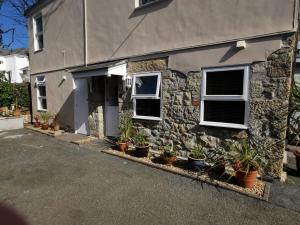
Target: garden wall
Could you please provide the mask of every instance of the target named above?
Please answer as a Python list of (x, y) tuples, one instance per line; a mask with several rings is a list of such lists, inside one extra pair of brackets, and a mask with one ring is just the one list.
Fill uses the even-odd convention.
[[(280, 177), (283, 166), (283, 157), (284, 153), (290, 89), (295, 40), (293, 34), (283, 38), (283, 43), (282, 47), (268, 56), (266, 61), (254, 62), (250, 65), (249, 106), (250, 104), (249, 126), (248, 130), (233, 129), (217, 127), (211, 127), (199, 125), (200, 117), (200, 101), (201, 71), (193, 71), (186, 74), (168, 69), (167, 59), (160, 59), (132, 62), (128, 63), (128, 70), (129, 74), (147, 71), (162, 71), (162, 101), (163, 121), (134, 120), (135, 125), (143, 128), (154, 148), (167, 144), (171, 139), (177, 148), (181, 156), (186, 156), (190, 148), (196, 143), (203, 145), (207, 151), (215, 151), (220, 148), (223, 149), (227, 143), (237, 139), (249, 138), (251, 145), (259, 150), (259, 154), (267, 161), (266, 173), (274, 177)], [(131, 93), (131, 88), (119, 100), (121, 105), (120, 109), (121, 113), (125, 111), (132, 111), (132, 103), (130, 99)]]

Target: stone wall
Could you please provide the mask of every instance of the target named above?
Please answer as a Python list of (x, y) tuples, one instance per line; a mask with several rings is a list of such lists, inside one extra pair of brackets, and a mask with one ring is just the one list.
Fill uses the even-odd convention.
[[(148, 71), (161, 71), (162, 75), (162, 103), (163, 121), (134, 120), (136, 126), (142, 128), (147, 135), (154, 148), (167, 144), (171, 139), (182, 156), (186, 156), (189, 150), (194, 144), (198, 143), (204, 146), (207, 151), (214, 151), (219, 148), (224, 148), (227, 143), (234, 139), (240, 139), (249, 138), (251, 144), (258, 149), (261, 156), (267, 160), (268, 164), (264, 172), (274, 177), (280, 177), (283, 165), (283, 154), (285, 146), (286, 129), (292, 69), (292, 65), (295, 45), (294, 36), (288, 36), (284, 38), (282, 48), (276, 51), (269, 56), (265, 62), (253, 62), (250, 66), (249, 104), (250, 108), (249, 123), (249, 130), (244, 130), (203, 126), (199, 125), (200, 119), (200, 101), (201, 71), (195, 71), (184, 74), (178, 71), (173, 71), (168, 68), (166, 59), (149, 60), (140, 62), (130, 62), (128, 66), (129, 74), (134, 73)], [(132, 103), (130, 99), (131, 89), (124, 93), (120, 101), (121, 106), (120, 109), (121, 113), (125, 111), (132, 111)]]
[(88, 87), (89, 85), (89, 90), (91, 90), (88, 95), (89, 105), (89, 115), (88, 122), (90, 133), (90, 135), (101, 138), (104, 137), (104, 77), (92, 77), (94, 78), (89, 78)]

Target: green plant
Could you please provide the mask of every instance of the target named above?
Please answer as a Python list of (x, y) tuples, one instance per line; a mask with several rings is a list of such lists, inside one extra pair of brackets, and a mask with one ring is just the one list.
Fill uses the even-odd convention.
[(135, 145), (139, 147), (143, 147), (148, 145), (147, 138), (146, 136), (140, 133), (136, 134), (133, 138), (134, 142)]
[(200, 145), (195, 145), (192, 150), (190, 154), (190, 158), (191, 157), (195, 159), (204, 159), (206, 156), (202, 146)]
[(264, 162), (255, 149), (251, 148), (251, 146), (245, 142), (235, 142), (230, 145), (229, 146), (229, 151), (226, 156), (225, 159), (227, 161), (231, 164), (236, 171), (242, 171), (246, 173), (248, 173), (251, 171), (260, 171), (263, 166)]
[(288, 126), (289, 134), (289, 139), (290, 143), (296, 145), (300, 145), (300, 83), (298, 83), (294, 80), (293, 79), (291, 90), (291, 97), (289, 109), (289, 128)]
[(163, 147), (163, 150), (161, 156), (164, 157), (173, 157), (177, 155), (177, 151), (176, 150), (173, 146), (173, 142), (171, 145), (167, 145)]
[(48, 124), (50, 119), (52, 116), (53, 115), (49, 112), (43, 112), (39, 114), (41, 115), (40, 116), (44, 124)]
[(126, 142), (129, 141), (132, 135), (132, 118), (130, 114), (129, 113), (125, 113), (121, 118), (120, 123), (120, 128), (121, 136), (120, 140), (121, 139)]

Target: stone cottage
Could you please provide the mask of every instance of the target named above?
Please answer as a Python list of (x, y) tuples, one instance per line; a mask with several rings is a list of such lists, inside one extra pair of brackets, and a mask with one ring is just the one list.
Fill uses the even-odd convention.
[(48, 111), (59, 114), (62, 126), (78, 133), (102, 137), (119, 135), (119, 120), (124, 112), (132, 112), (135, 124), (146, 132), (155, 149), (171, 140), (184, 156), (192, 145), (198, 143), (213, 151), (224, 146), (229, 140), (248, 138), (250, 142), (267, 162), (266, 172), (274, 177), (279, 177), (282, 173), (290, 90), (296, 42), (295, 38), (298, 26), (298, 0), (262, 0), (258, 1), (212, 0), (80, 0), (40, 0), (27, 10), (30, 43), (32, 102), (34, 113)]

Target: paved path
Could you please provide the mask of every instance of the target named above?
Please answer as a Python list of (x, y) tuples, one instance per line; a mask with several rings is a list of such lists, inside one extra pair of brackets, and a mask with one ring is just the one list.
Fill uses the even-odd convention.
[(6, 133), (0, 133), (0, 200), (16, 209), (28, 219), (30, 225), (96, 225), (100, 224), (141, 225), (151, 224), (160, 225), (192, 225), (207, 224), (216, 225), (249, 224), (272, 225), (276, 224), (289, 225), (300, 224), (300, 214), (292, 210), (285, 209), (268, 203), (249, 198), (233, 192), (220, 189), (193, 181), (182, 177), (110, 156), (102, 153), (97, 149), (81, 147), (27, 130), (19, 130)]

